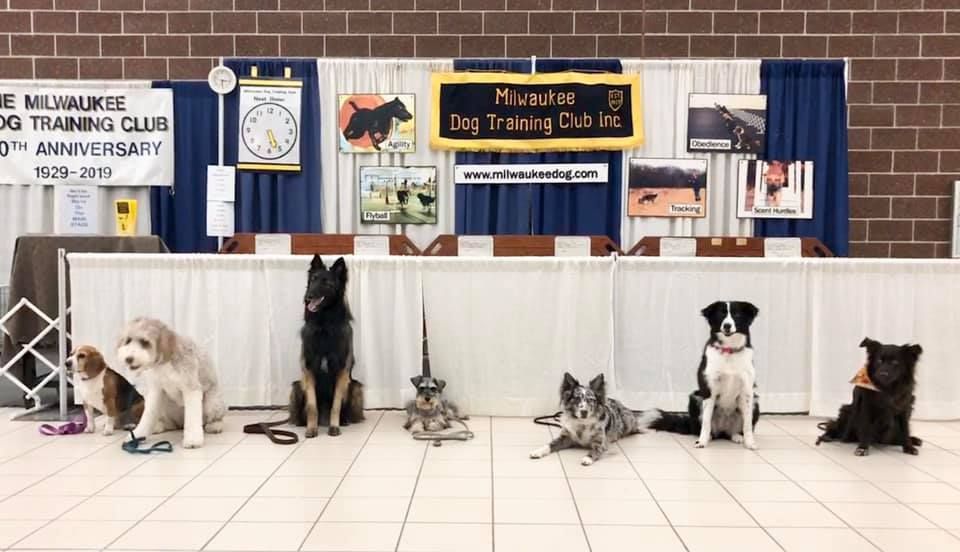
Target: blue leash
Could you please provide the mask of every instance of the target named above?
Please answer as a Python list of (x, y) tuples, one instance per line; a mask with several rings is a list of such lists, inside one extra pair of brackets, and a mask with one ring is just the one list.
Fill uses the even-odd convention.
[(122, 443), (122, 449), (128, 453), (149, 454), (156, 452), (173, 452), (173, 447), (171, 442), (167, 441), (160, 441), (152, 445), (148, 448), (141, 449), (140, 446), (147, 439), (144, 437), (136, 437), (131, 429), (130, 434), (131, 439)]

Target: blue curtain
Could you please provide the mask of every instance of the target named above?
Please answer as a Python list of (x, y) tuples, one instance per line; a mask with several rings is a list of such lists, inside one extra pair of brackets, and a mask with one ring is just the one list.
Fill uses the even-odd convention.
[(763, 60), (761, 67), (761, 88), (768, 98), (767, 144), (764, 158), (768, 160), (812, 160), (814, 164), (814, 217), (810, 220), (788, 220), (756, 219), (755, 235), (770, 237), (817, 237), (838, 256), (848, 256), (849, 216), (846, 100), (843, 61)]
[[(607, 235), (618, 243), (620, 239), (622, 152), (556, 152), (532, 154), (484, 153), (457, 153), (456, 164), (561, 163), (607, 163), (609, 167), (609, 182), (605, 184), (458, 185), (456, 191), (456, 229), (458, 234), (532, 234)], [(619, 73), (623, 71), (619, 60), (603, 59), (546, 59), (537, 61), (537, 72), (548, 73), (574, 70)], [(455, 60), (455, 70), (499, 70), (513, 72), (531, 72), (529, 59), (503, 60)]]
[(217, 97), (210, 89), (206, 82), (154, 82), (154, 88), (172, 88), (174, 100), (174, 132), (175, 178), (173, 190), (166, 187), (154, 187), (151, 191), (151, 215), (152, 233), (161, 237), (172, 252), (216, 252), (217, 240), (206, 236), (206, 166), (218, 163), (217, 110)]
[[(239, 173), (236, 200), (236, 232), (290, 232), (321, 233), (321, 183), (320, 150), (321, 130), (318, 75), (316, 62), (305, 59), (230, 59), (223, 62), (240, 77), (249, 76), (251, 67), (256, 66), (261, 77), (283, 77), (285, 67), (291, 68), (293, 78), (303, 79), (301, 125), (301, 154), (302, 172), (298, 174)], [(236, 165), (238, 152), (239, 95), (235, 93), (226, 97), (224, 126), (225, 138), (225, 165)]]

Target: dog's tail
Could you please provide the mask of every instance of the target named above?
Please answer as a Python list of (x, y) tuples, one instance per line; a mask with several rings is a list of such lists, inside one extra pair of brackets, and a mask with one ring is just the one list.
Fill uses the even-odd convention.
[(636, 433), (644, 433), (650, 430), (653, 424), (659, 419), (660, 419), (663, 413), (657, 409), (650, 409), (652, 410), (636, 411), (635, 414), (636, 427), (633, 432)]
[(648, 427), (655, 430), (688, 435), (697, 433), (691, 421), (691, 416), (687, 413), (671, 413), (658, 410), (653, 410), (658, 416), (650, 423)]
[(364, 401), (363, 384), (356, 380), (351, 380), (348, 389), (348, 397), (347, 401), (348, 407), (348, 412), (350, 420), (355, 423), (365, 420), (364, 411)]
[(292, 382), (289, 403), (289, 419), (290, 423), (299, 426), (306, 426), (306, 397), (299, 379)]

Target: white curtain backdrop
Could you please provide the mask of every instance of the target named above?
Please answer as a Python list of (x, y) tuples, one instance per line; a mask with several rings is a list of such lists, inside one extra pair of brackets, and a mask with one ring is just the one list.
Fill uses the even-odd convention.
[[(321, 59), (317, 60), (321, 94), (320, 103), (324, 138), (321, 142), (321, 160), (323, 180), (323, 229), (325, 233), (405, 234), (422, 250), (438, 235), (454, 233), (454, 211), (453, 152), (430, 149), (429, 144), (429, 125), (431, 109), (430, 75), (434, 72), (453, 71), (453, 62), (449, 59)], [(337, 95), (350, 93), (413, 93), (416, 101), (416, 152), (411, 154), (340, 154), (338, 144), (338, 108)], [(437, 225), (395, 225), (361, 224), (359, 218), (359, 167), (376, 166), (420, 165), (436, 166), (438, 182)]]
[[(171, 325), (179, 333), (190, 336), (210, 353), (220, 376), (227, 403), (232, 406), (286, 405), (291, 381), (299, 378), (300, 330), (303, 310), (302, 297), (311, 256), (71, 254), (69, 258), (75, 344), (92, 344), (102, 350), (113, 368), (120, 368), (113, 348), (125, 322), (140, 315), (158, 318)], [(399, 257), (350, 257), (346, 257), (349, 274), (347, 297), (354, 315), (355, 377), (366, 385), (367, 408), (400, 407), (415, 394), (408, 380), (421, 370), (422, 303), (419, 258)]]
[[(52, 233), (54, 229), (54, 205), (55, 191), (53, 186), (27, 185), (21, 182), (11, 182), (0, 173), (0, 285), (8, 284), (16, 237), (30, 233)], [(150, 187), (125, 187), (105, 186), (100, 188), (99, 219), (99, 233), (109, 235), (115, 234), (113, 203), (115, 199), (136, 199), (138, 204), (137, 235), (149, 235), (151, 231), (150, 196)], [(150, 81), (72, 81), (50, 80), (0, 80), (0, 86), (29, 86), (85, 88), (99, 89), (108, 88), (151, 88)]]
[[(687, 153), (686, 136), (687, 132), (688, 98), (689, 93), (748, 93), (755, 94), (760, 92), (760, 60), (657, 60), (623, 59), (623, 73), (639, 73), (642, 79), (644, 112), (645, 142), (643, 146), (625, 152), (623, 168), (623, 206), (622, 243), (625, 250), (631, 247), (644, 236), (752, 236), (753, 226), (751, 219), (736, 219), (736, 208), (738, 160), (755, 156), (726, 154)], [(673, 218), (627, 217), (629, 161), (633, 157), (666, 158), (708, 158), (707, 213), (706, 218)]]
[(865, 336), (886, 343), (918, 343), (925, 349), (918, 366), (915, 417), (926, 419), (960, 419), (960, 376), (954, 356), (960, 319), (960, 263), (951, 260), (833, 259), (817, 263), (811, 282), (811, 305), (809, 323), (813, 329), (813, 340), (810, 346), (813, 391), (810, 409), (813, 415), (834, 416), (839, 405), (850, 401), (851, 388), (848, 381), (865, 360), (865, 352), (857, 346)]
[(612, 377), (613, 322), (612, 303), (614, 260), (609, 258), (427, 258), (423, 262), (424, 299), (432, 375), (448, 381), (447, 393), (469, 413), (481, 415), (527, 416), (555, 412), (559, 401), (558, 391), (564, 370), (585, 381), (600, 373)]
[(762, 412), (799, 412), (807, 410), (809, 403), (811, 353), (810, 301), (809, 288), (811, 265), (803, 262), (756, 259), (621, 257), (617, 262), (616, 293), (616, 373), (620, 396), (632, 408), (658, 407), (669, 410), (686, 410), (688, 394), (696, 388), (696, 373), (709, 332), (708, 326), (700, 311), (715, 300), (746, 300), (756, 305), (760, 312), (751, 329)]

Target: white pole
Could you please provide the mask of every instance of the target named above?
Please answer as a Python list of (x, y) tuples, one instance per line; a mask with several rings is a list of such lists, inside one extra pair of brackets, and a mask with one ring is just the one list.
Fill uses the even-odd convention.
[(59, 399), (59, 414), (62, 421), (67, 420), (67, 380), (65, 366), (65, 361), (67, 354), (66, 347), (67, 323), (66, 278), (66, 250), (59, 247), (57, 268), (58, 280), (58, 337)]
[[(218, 94), (218, 166), (222, 167), (224, 164), (224, 102), (224, 94)], [(218, 235), (218, 246), (217, 251), (219, 252), (223, 246), (223, 237)], [(223, 66), (223, 57), (219, 57), (219, 65)]]

